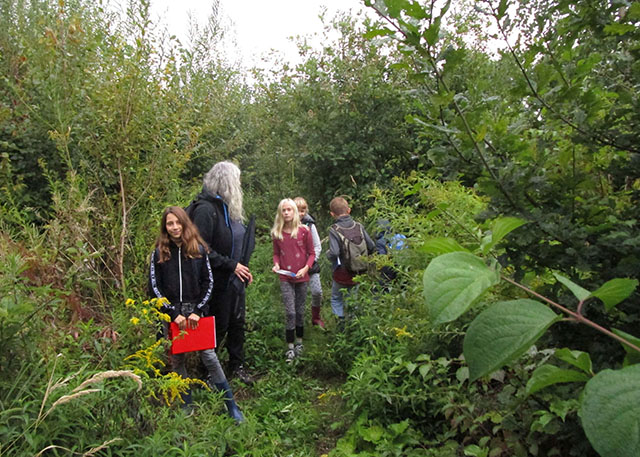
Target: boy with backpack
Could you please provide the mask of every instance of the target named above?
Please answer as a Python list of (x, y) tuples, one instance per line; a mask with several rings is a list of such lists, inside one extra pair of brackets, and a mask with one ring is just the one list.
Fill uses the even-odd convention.
[(344, 294), (352, 291), (356, 284), (352, 279), (355, 275), (364, 273), (367, 269), (367, 263), (364, 257), (375, 252), (375, 244), (362, 225), (358, 222), (354, 221), (350, 215), (351, 210), (346, 200), (342, 197), (336, 197), (330, 201), (330, 212), (335, 221), (329, 231), (329, 250), (327, 255), (333, 266), (333, 276), (331, 298), (331, 304), (333, 312), (339, 319), (339, 327), (343, 327), (344, 317)]

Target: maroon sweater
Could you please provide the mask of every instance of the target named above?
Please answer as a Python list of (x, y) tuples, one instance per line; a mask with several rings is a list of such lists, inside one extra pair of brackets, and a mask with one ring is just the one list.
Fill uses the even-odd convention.
[[(301, 225), (298, 230), (297, 238), (292, 238), (290, 233), (283, 232), (283, 240), (273, 239), (273, 263), (279, 265), (281, 269), (290, 271), (296, 273), (306, 265), (310, 268), (313, 264), (315, 260), (315, 253), (311, 233), (306, 226)], [(298, 282), (305, 282), (309, 281), (309, 276), (307, 272), (302, 278), (289, 277), (284, 275), (279, 275), (281, 281)]]

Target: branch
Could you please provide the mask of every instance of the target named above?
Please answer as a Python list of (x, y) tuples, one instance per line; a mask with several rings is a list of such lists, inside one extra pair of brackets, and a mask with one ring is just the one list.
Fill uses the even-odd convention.
[[(521, 208), (517, 206), (511, 196), (504, 187), (501, 181), (490, 166), (473, 134), (473, 132), (466, 118), (457, 102), (453, 99), (452, 103), (456, 112), (462, 121), (466, 132), (473, 145), (476, 152), (484, 167), (498, 186), (501, 192), (510, 205), (518, 212), (522, 212)], [(449, 91), (448, 86), (444, 80), (443, 76), (440, 72), (433, 56), (428, 50), (422, 47), (413, 47), (417, 52), (426, 58), (434, 73), (438, 81), (446, 91)], [(381, 12), (376, 6), (371, 7), (398, 32), (404, 37), (408, 38), (407, 34), (395, 23)]]
[(615, 142), (615, 141), (601, 135), (586, 131), (572, 121), (561, 114), (545, 101), (534, 86), (525, 69), (522, 63), (518, 57), (513, 47), (510, 44), (506, 32), (502, 26), (493, 5), (489, 4), (491, 11), (491, 15), (494, 19), (508, 49), (515, 62), (523, 76), (534, 98), (538, 100), (544, 108), (545, 108), (562, 122), (581, 134), (603, 145), (610, 146), (620, 150), (637, 153), (640, 153), (640, 149), (628, 147), (624, 147)]
[(119, 254), (117, 259), (118, 265), (118, 273), (120, 284), (120, 289), (124, 292), (125, 287), (123, 263), (125, 246), (125, 241), (127, 229), (127, 216), (128, 212), (126, 206), (125, 190), (124, 185), (120, 159), (118, 159), (118, 172), (120, 185), (120, 189), (122, 209), (122, 226), (120, 238)]
[(640, 347), (637, 346), (587, 318), (581, 314), (583, 301), (580, 302), (578, 306), (578, 312), (574, 312), (563, 306), (543, 296), (521, 284), (518, 283), (505, 276), (501, 275), (502, 279), (511, 284), (544, 301), (554, 307), (569, 315), (574, 321), (585, 324), (601, 332), (640, 353)]

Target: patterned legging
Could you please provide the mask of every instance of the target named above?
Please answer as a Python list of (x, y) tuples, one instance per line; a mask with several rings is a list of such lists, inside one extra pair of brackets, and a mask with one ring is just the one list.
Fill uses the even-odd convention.
[(285, 330), (293, 330), (297, 327), (303, 327), (304, 319), (304, 307), (306, 299), (307, 287), (308, 283), (304, 282), (294, 283), (286, 281), (281, 281), (280, 286), (282, 295), (282, 299), (285, 309)]

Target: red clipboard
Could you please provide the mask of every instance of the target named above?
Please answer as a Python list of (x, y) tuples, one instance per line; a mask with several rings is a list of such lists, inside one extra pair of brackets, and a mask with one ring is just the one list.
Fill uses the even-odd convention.
[(181, 333), (176, 322), (170, 322), (170, 337), (172, 341), (171, 350), (171, 354), (176, 354), (188, 352), (198, 351), (206, 349), (212, 349), (216, 347), (215, 320), (214, 316), (200, 318), (197, 329), (187, 329)]

